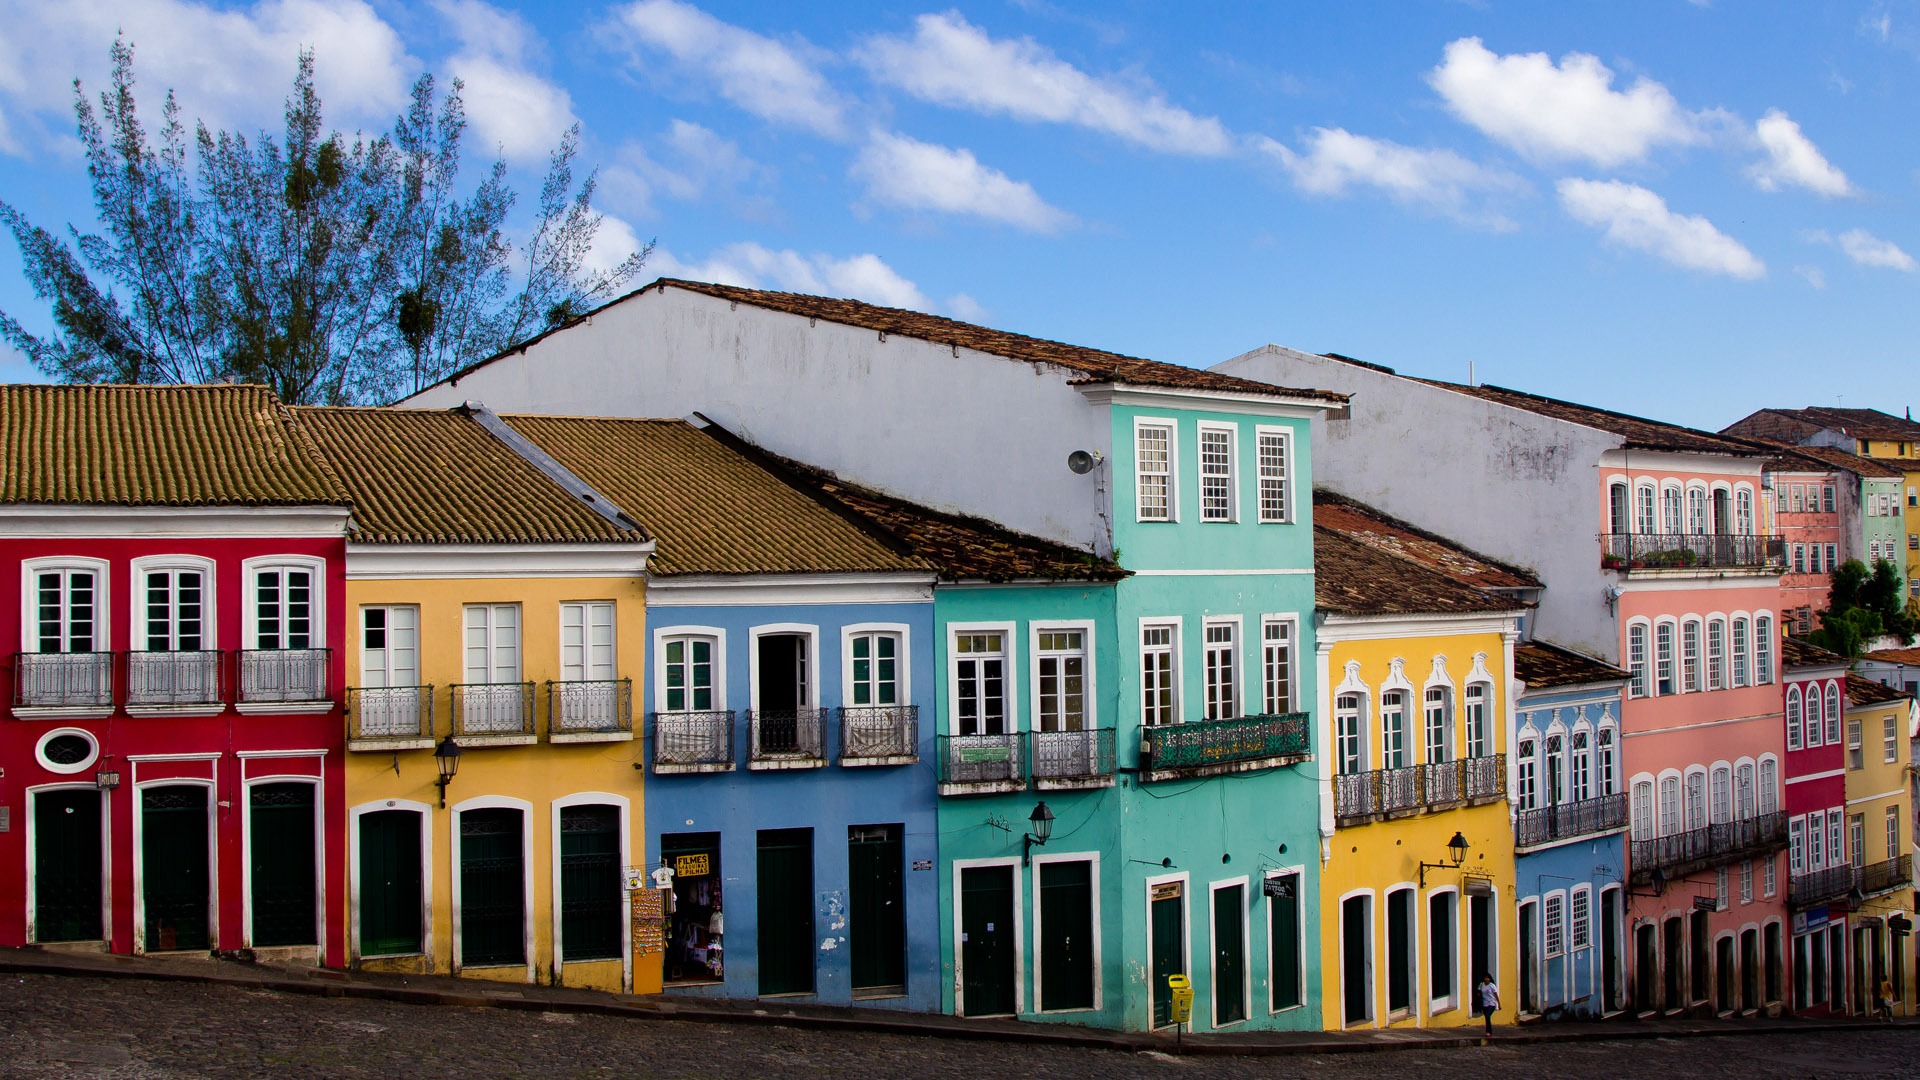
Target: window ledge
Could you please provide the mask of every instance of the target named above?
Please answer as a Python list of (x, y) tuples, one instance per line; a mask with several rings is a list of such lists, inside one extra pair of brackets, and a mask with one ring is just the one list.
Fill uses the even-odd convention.
[(106, 706), (17, 706), (12, 709), (13, 715), (20, 720), (88, 720), (110, 718), (115, 710), (110, 704)]
[(1112, 774), (1090, 777), (1035, 777), (1032, 784), (1036, 790), (1053, 791), (1092, 790), (1114, 787), (1115, 779)]
[(652, 772), (658, 775), (689, 774), (721, 773), (734, 771), (733, 762), (688, 764), (668, 763), (656, 763), (652, 767)]
[(458, 736), (460, 745), (465, 748), (499, 746), (517, 746), (536, 745), (539, 740), (536, 734), (462, 734)]
[(919, 760), (917, 753), (909, 755), (896, 755), (848, 758), (844, 756), (839, 760), (839, 765), (844, 768), (908, 765), (917, 764)]
[(393, 752), (420, 749), (432, 749), (436, 744), (431, 737), (418, 738), (368, 739), (352, 739), (347, 742), (347, 750), (351, 752)]
[(236, 703), (235, 710), (242, 715), (321, 715), (332, 712), (338, 707), (337, 703), (331, 700), (319, 701), (259, 702), (248, 702)]
[(130, 704), (125, 707), (126, 714), (135, 717), (200, 716), (211, 716), (223, 713), (226, 709), (225, 702), (206, 702), (187, 704)]
[(1023, 779), (1009, 780), (965, 782), (946, 782), (938, 784), (938, 794), (945, 796), (953, 796), (1017, 792), (1025, 790), (1027, 785)]
[(768, 771), (801, 770), (823, 768), (827, 763), (824, 758), (802, 757), (758, 757), (750, 759), (748, 768), (752, 771)]
[[(616, 742), (629, 742), (633, 740), (632, 731), (568, 731), (566, 732), (549, 732), (548, 741), (555, 744), (603, 743)], [(572, 961), (578, 963), (584, 961)]]

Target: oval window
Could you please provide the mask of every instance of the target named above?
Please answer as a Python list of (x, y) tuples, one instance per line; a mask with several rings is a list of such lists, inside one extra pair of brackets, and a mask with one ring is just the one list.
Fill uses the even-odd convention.
[(93, 764), (98, 756), (98, 743), (89, 733), (76, 729), (63, 729), (51, 732), (41, 738), (37, 748), (37, 755), (43, 767), (55, 773), (70, 774), (81, 772)]

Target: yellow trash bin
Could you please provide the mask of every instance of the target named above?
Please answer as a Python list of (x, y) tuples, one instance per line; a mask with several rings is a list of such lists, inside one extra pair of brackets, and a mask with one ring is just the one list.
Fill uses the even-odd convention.
[(1167, 977), (1171, 995), (1170, 1022), (1174, 1024), (1190, 1023), (1194, 994), (1188, 977), (1182, 974), (1172, 974)]

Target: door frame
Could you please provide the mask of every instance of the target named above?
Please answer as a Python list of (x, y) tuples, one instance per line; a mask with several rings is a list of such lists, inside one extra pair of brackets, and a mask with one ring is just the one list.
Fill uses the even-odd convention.
[(801, 708), (818, 708), (823, 682), (819, 651), (820, 629), (819, 624), (785, 623), (766, 623), (749, 627), (748, 676), (749, 707), (757, 714), (761, 711), (759, 644), (762, 638), (768, 636), (798, 636), (805, 639), (808, 652), (806, 659), (805, 692)]
[[(1097, 851), (1067, 852), (1034, 855), (1030, 879), (1031, 894), (1033, 898), (1035, 954), (1033, 975), (1035, 990), (1035, 1011), (1053, 1015), (1100, 1011), (1104, 1008), (1103, 931), (1101, 919), (1101, 883), (1100, 857)], [(1044, 950), (1038, 946), (1043, 936), (1044, 909), (1040, 899), (1041, 866), (1046, 863), (1085, 862), (1090, 864), (1090, 882), (1094, 986), (1091, 1007), (1084, 1009), (1042, 1010), (1040, 996)]]
[[(134, 800), (131, 833), (133, 869), (133, 939), (135, 954), (147, 954), (145, 934), (144, 861), (144, 789), (185, 784), (208, 789), (207, 832), (208, 860), (208, 936), (211, 948), (220, 948), (220, 867), (218, 833), (218, 786), (215, 774), (220, 753), (130, 756), (129, 760), (134, 776)], [(205, 763), (208, 776), (167, 776), (144, 780), (138, 779), (139, 765), (148, 762)]]
[(348, 811), (348, 876), (349, 906), (347, 955), (354, 960), (364, 959), (360, 950), (361, 934), (361, 884), (360, 865), (361, 843), (360, 820), (364, 814), (390, 810), (417, 812), (420, 820), (421, 896), (422, 943), (419, 954), (382, 954), (378, 955), (420, 955), (432, 959), (435, 946), (433, 912), (433, 807), (425, 802), (403, 799), (382, 799), (351, 807)]
[[(628, 797), (604, 792), (578, 792), (552, 800), (550, 807), (551, 932), (553, 945), (552, 968), (556, 982), (562, 981), (564, 967), (562, 894), (561, 821), (563, 809), (583, 805), (611, 805), (617, 809), (619, 821), (619, 848), (622, 867), (632, 865), (630, 811), (632, 802)], [(623, 944), (621, 957), (623, 992), (631, 993), (633, 976), (632, 945), (632, 918), (623, 921), (622, 937)], [(623, 901), (631, 902), (623, 893)]]
[[(1193, 970), (1191, 962), (1192, 923), (1191, 916), (1191, 901), (1192, 893), (1190, 875), (1185, 870), (1173, 873), (1147, 876), (1144, 881), (1142, 895), (1146, 903), (1146, 937), (1145, 966), (1148, 984), (1147, 990), (1148, 1026), (1152, 1030), (1153, 966), (1155, 947), (1152, 910), (1153, 904), (1152, 891), (1155, 886), (1178, 881), (1182, 885), (1180, 898), (1182, 917), (1181, 952), (1182, 970), (1191, 981)], [(1179, 639), (1176, 633), (1176, 670), (1179, 666), (1177, 650)], [(1211, 1009), (1211, 987), (1209, 987), (1208, 1006)]]
[(113, 936), (112, 901), (111, 789), (101, 789), (96, 782), (65, 781), (25, 787), (25, 880), (24, 913), (26, 934), (24, 939), (29, 945), (37, 942), (37, 828), (36, 813), (38, 793), (59, 790), (94, 790), (100, 801), (100, 867), (102, 941), (111, 942)]
[[(1377, 984), (1377, 946), (1375, 920), (1380, 917), (1375, 888), (1357, 888), (1336, 897), (1337, 925), (1336, 941), (1338, 950), (1335, 968), (1339, 974), (1337, 1005), (1341, 1022), (1331, 1030), (1346, 1030), (1364, 1026), (1378, 1027), (1381, 988)], [(1354, 899), (1365, 899), (1367, 911), (1362, 928), (1367, 938), (1361, 951), (1365, 964), (1366, 1015), (1358, 1020), (1348, 1020), (1345, 1014), (1347, 998), (1347, 937), (1346, 902)]]
[[(1312, 996), (1309, 991), (1309, 970), (1306, 961), (1307, 954), (1306, 881), (1305, 864), (1265, 869), (1261, 875), (1263, 900), (1267, 919), (1267, 945), (1265, 958), (1268, 970), (1267, 1012), (1269, 1016), (1306, 1008)], [(1294, 901), (1299, 907), (1295, 934), (1296, 980), (1301, 1000), (1299, 1004), (1277, 1009), (1273, 1007), (1273, 981), (1272, 956), (1273, 942), (1271, 934), (1273, 898), (1264, 895), (1266, 881), (1293, 875), (1296, 879)]]
[[(534, 824), (532, 820), (533, 805), (530, 801), (504, 796), (478, 796), (452, 805), (449, 817), (450, 843), (449, 885), (451, 901), (451, 971), (457, 975), (463, 970), (461, 858), (460, 818), (468, 810), (491, 809), (515, 809), (523, 812), (522, 845), (523, 877), (523, 946), (525, 982), (535, 982), (537, 962), (534, 935), (535, 894), (531, 846)], [(508, 968), (512, 965), (483, 965)]]
[[(325, 787), (322, 776), (290, 773), (244, 777), (241, 784), (241, 842), (242, 933), (245, 946), (251, 948), (253, 937), (253, 909), (251, 833), (252, 821), (251, 790), (256, 785), (272, 783), (301, 783), (313, 787), (314, 870), (316, 894), (315, 921), (316, 961), (324, 967), (327, 956), (327, 919), (328, 903), (326, 875), (329, 864), (327, 857)], [(264, 756), (278, 757), (307, 756), (304, 752), (297, 754), (283, 754), (276, 752), (270, 755), (243, 754), (242, 759), (243, 774), (249, 758)]]
[[(1208, 902), (1209, 920), (1209, 1021), (1211, 1030), (1220, 1030), (1248, 1024), (1253, 1014), (1251, 993), (1253, 957), (1250, 920), (1251, 901), (1251, 879), (1249, 875), (1209, 882)], [(1213, 1017), (1217, 1014), (1218, 982), (1217, 967), (1218, 951), (1215, 893), (1234, 886), (1241, 889), (1241, 902), (1239, 916), (1241, 927), (1242, 979), (1242, 1019), (1222, 1025), (1213, 1022)]]
[(950, 864), (953, 895), (951, 937), (953, 944), (953, 986), (956, 1015), (964, 1016), (964, 943), (962, 939), (962, 922), (964, 895), (962, 888), (962, 872), (967, 869), (1005, 867), (1010, 870), (1014, 889), (1013, 903), (1014, 933), (1014, 1012), (1017, 1016), (1027, 1011), (1025, 990), (1026, 971), (1024, 913), (1026, 906), (1021, 888), (1020, 858), (1016, 856), (955, 860)]
[[(1415, 996), (1419, 1003), (1423, 1026), (1437, 1014), (1460, 1010), (1471, 995), (1471, 987), (1463, 988), (1463, 958), (1469, 950), (1464, 949), (1467, 915), (1461, 902), (1465, 892), (1457, 885), (1444, 885), (1430, 888), (1417, 904), (1416, 916), (1423, 932), (1416, 944), (1417, 955), (1424, 957), (1425, 964), (1420, 966), (1424, 984)], [(1443, 998), (1432, 997), (1432, 971), (1434, 956), (1431, 946), (1433, 933), (1432, 904), (1437, 897), (1448, 897), (1448, 905), (1452, 914), (1449, 927), (1451, 954), (1448, 960), (1453, 972), (1448, 994)]]

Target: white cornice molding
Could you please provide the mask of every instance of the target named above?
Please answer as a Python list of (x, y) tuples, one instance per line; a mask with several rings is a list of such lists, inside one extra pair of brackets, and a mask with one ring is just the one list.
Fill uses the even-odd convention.
[(1133, 385), (1124, 383), (1088, 383), (1075, 386), (1090, 403), (1097, 405), (1130, 405), (1145, 408), (1218, 411), (1304, 420), (1310, 420), (1323, 415), (1337, 419), (1348, 415), (1348, 405), (1303, 395), (1295, 396)]
[(1660, 450), (1620, 447), (1601, 452), (1599, 463), (1602, 468), (1616, 468), (1635, 473), (1682, 473), (1697, 472), (1723, 475), (1738, 474), (1749, 477), (1757, 483), (1763, 472), (1768, 453), (1757, 449), (1743, 455), (1730, 451), (1724, 454)]
[(1346, 642), (1416, 637), (1476, 634), (1500, 634), (1511, 628), (1523, 612), (1517, 610), (1509, 614), (1478, 612), (1454, 615), (1434, 614), (1359, 616), (1326, 613), (1317, 631), (1320, 641)]
[(274, 537), (332, 538), (346, 535), (351, 515), (350, 508), (330, 506), (278, 507), (146, 507), (46, 504), (0, 504), (0, 534), (13, 537), (108, 538), (135, 536), (143, 538), (178, 537)]
[(347, 544), (346, 571), (348, 580), (499, 578), (578, 578), (637, 577), (644, 573), (655, 546), (651, 543), (587, 543), (488, 545), (454, 544), (436, 545)]
[(679, 575), (649, 579), (647, 601), (649, 608), (742, 605), (831, 605), (887, 603), (931, 603), (935, 576), (930, 573), (835, 574)]

